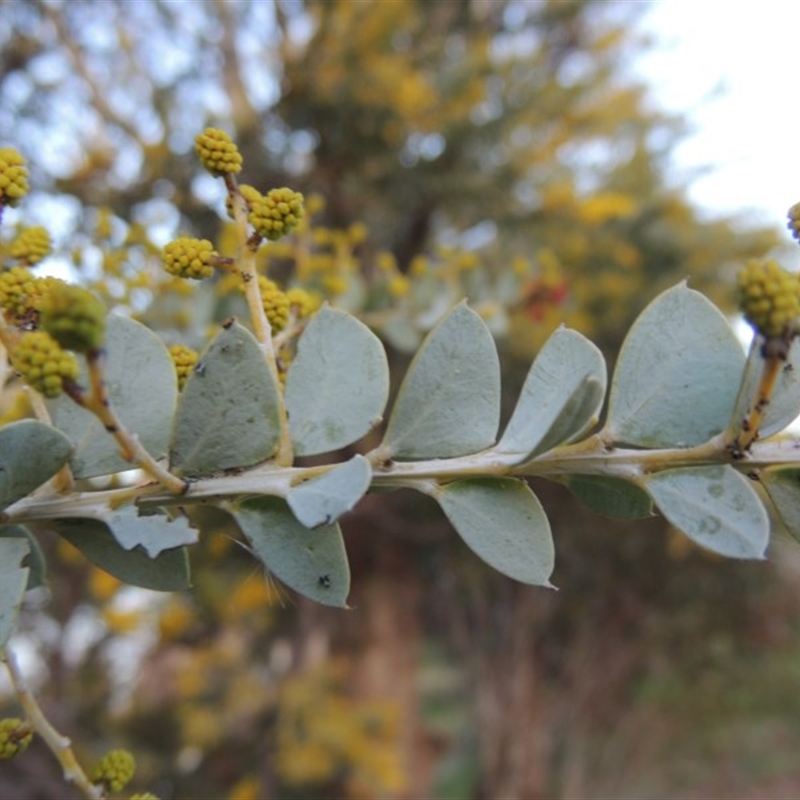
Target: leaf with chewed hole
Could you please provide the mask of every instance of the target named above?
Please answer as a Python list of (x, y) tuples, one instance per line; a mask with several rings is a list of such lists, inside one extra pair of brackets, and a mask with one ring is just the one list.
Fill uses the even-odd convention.
[(28, 568), (29, 572), (26, 589), (32, 589), (44, 585), (46, 577), (46, 562), (44, 554), (37, 540), (25, 526), (19, 525), (1, 525), (0, 530), (0, 538), (14, 538), (21, 539), (27, 542), (29, 548), (29, 552), (23, 563), (24, 567)]
[(150, 558), (141, 546), (128, 550), (121, 546), (107, 525), (95, 519), (57, 519), (50, 523), (51, 527), (85, 556), (92, 563), (125, 583), (144, 588), (160, 591), (179, 591), (190, 587), (189, 568), (186, 548), (181, 547), (163, 551), (155, 558)]

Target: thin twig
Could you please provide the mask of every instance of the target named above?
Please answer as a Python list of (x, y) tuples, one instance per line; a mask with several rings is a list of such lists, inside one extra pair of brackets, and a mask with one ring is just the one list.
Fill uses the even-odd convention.
[(748, 414), (742, 422), (742, 428), (732, 445), (732, 452), (742, 454), (749, 450), (754, 441), (758, 438), (764, 415), (768, 407), (779, 376), (786, 360), (777, 355), (771, 354), (764, 357), (764, 365), (754, 403)]
[(88, 395), (79, 384), (72, 381), (64, 381), (64, 389), (74, 402), (94, 414), (103, 424), (105, 428), (117, 441), (122, 457), (126, 460), (137, 465), (171, 492), (182, 495), (188, 486), (184, 481), (171, 473), (154, 459), (141, 444), (137, 436), (129, 432), (117, 415), (109, 398), (103, 376), (101, 350), (91, 350), (86, 355), (90, 384), (90, 391)]
[[(239, 241), (239, 271), (242, 277), (254, 332), (276, 384), (280, 385), (276, 348), (273, 339), (270, 324), (264, 309), (255, 258), (257, 246), (250, 243), (247, 230), (247, 209), (245, 201), (240, 192), (235, 176), (231, 173), (224, 173), (224, 179), (231, 203)], [(277, 453), (274, 460), (277, 465), (287, 466), (293, 462), (293, 446), (289, 432), (288, 419), (284, 405), (280, 404), (279, 408), (280, 424), (280, 435)]]
[(62, 766), (65, 780), (76, 785), (89, 800), (101, 800), (106, 796), (103, 788), (92, 783), (78, 762), (71, 747), (71, 740), (58, 732), (49, 721), (28, 687), (24, 676), (12, 651), (7, 646), (3, 651), (3, 657), (18, 700), (30, 725), (42, 738)]

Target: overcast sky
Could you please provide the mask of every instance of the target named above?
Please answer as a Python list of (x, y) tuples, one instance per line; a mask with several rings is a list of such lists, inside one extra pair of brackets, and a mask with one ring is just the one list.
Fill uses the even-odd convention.
[(800, 65), (796, 57), (800, 43), (800, 2), (788, 0), (628, 0), (650, 6), (642, 24), (657, 37), (658, 47), (641, 61), (640, 69), (664, 108), (675, 112), (688, 113), (697, 131), (675, 152), (678, 167), (713, 166), (715, 171), (693, 182), (690, 197), (709, 211), (738, 212), (751, 208), (761, 222), (783, 225), (787, 208), (800, 199), (800, 105), (799, 101)]

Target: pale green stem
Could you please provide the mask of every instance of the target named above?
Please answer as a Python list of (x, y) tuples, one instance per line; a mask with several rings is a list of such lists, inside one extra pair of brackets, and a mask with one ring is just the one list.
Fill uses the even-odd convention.
[[(255, 337), (258, 341), (276, 384), (280, 387), (280, 382), (276, 350), (269, 321), (264, 310), (262, 294), (259, 286), (256, 259), (257, 247), (252, 247), (249, 242), (246, 203), (240, 192), (234, 175), (226, 172), (224, 179), (232, 206), (239, 244), (239, 269), (244, 285), (245, 293)], [(293, 462), (293, 447), (289, 433), (288, 420), (284, 404), (279, 405), (280, 425), (280, 434), (277, 452), (274, 461), (280, 465), (287, 466)]]
[(43, 740), (62, 766), (65, 780), (76, 785), (88, 800), (101, 800), (106, 796), (103, 788), (92, 783), (78, 762), (71, 747), (71, 741), (56, 730), (48, 720), (29, 688), (13, 653), (6, 647), (2, 653), (18, 700), (30, 725)]
[[(578, 474), (614, 477), (640, 483), (650, 474), (667, 469), (727, 464), (744, 473), (771, 466), (800, 468), (800, 440), (774, 438), (754, 443), (749, 453), (742, 459), (734, 459), (721, 434), (709, 442), (695, 447), (649, 450), (609, 447), (597, 436), (575, 445), (557, 448), (525, 464), (515, 464), (511, 456), (490, 450), (457, 458), (407, 462), (373, 463), (373, 486), (419, 488), (429, 481), (444, 483), (459, 479), (489, 477), (559, 477)], [(335, 468), (337, 463), (304, 468), (263, 466), (239, 473), (193, 481), (184, 495), (166, 493), (161, 486), (150, 484), (98, 492), (75, 493), (70, 495), (25, 497), (4, 510), (3, 523), (25, 523), (64, 518), (102, 518), (106, 511), (122, 503), (134, 501), (143, 507), (165, 506), (262, 494), (284, 497), (298, 484)]]

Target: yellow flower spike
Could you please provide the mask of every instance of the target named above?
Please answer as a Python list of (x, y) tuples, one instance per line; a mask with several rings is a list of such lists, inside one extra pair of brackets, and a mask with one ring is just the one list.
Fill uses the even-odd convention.
[(306, 201), (306, 210), (309, 216), (318, 213), (324, 209), (326, 205), (326, 200), (322, 195), (315, 193), (309, 196)]
[(387, 251), (383, 251), (377, 254), (375, 263), (378, 270), (384, 273), (394, 273), (397, 269), (397, 263), (394, 255)]
[(182, 390), (197, 362), (199, 358), (198, 352), (186, 346), (179, 344), (169, 347), (169, 352), (174, 364), (176, 370), (178, 382), (178, 390)]
[(162, 259), (165, 270), (171, 275), (187, 279), (200, 280), (211, 277), (214, 273), (213, 259), (218, 255), (209, 240), (186, 237), (179, 237), (166, 245), (162, 252)]
[(62, 349), (52, 336), (44, 331), (30, 331), (22, 334), (10, 355), (11, 365), (26, 381), (30, 386), (48, 398), (58, 397), (63, 391), (64, 380), (77, 380), (79, 373), (79, 367), (74, 355)]
[(480, 264), (477, 254), (470, 252), (466, 252), (459, 255), (458, 261), (459, 267), (463, 270), (469, 270), (476, 269)]
[(33, 226), (22, 230), (10, 244), (9, 252), (11, 257), (32, 266), (38, 263), (52, 252), (52, 245), (49, 233), (43, 226)]
[(25, 751), (33, 739), (33, 731), (27, 722), (18, 718), (5, 718), (0, 721), (0, 760), (8, 760)]
[(361, 244), (367, 239), (368, 233), (367, 226), (362, 222), (357, 222), (352, 224), (351, 224), (347, 231), (348, 237), (351, 244), (355, 246)]
[(25, 160), (21, 154), (14, 148), (0, 148), (0, 207), (7, 205), (13, 207), (18, 205), (20, 201), (29, 191), (28, 178), (28, 172)]
[(104, 342), (106, 310), (102, 302), (94, 295), (84, 288), (64, 283), (60, 283), (52, 286), (42, 300), (40, 305), (41, 315), (40, 324), (42, 329), (48, 333), (63, 347), (82, 353), (100, 349)]
[(259, 276), (258, 281), (265, 313), (270, 325), (273, 335), (278, 333), (285, 328), (288, 323), (290, 314), (290, 301), (287, 295), (279, 288), (277, 284), (264, 276)]
[(227, 174), (235, 174), (241, 171), (242, 157), (236, 145), (228, 134), (220, 129), (207, 128), (195, 137), (195, 150), (204, 168), (215, 176), (221, 176)]
[(297, 319), (304, 319), (308, 317), (315, 311), (319, 304), (317, 299), (304, 289), (298, 287), (294, 287), (287, 290), (286, 294), (292, 311)]
[(303, 195), (288, 188), (284, 187), (272, 190), (264, 196), (253, 200), (248, 218), (250, 223), (258, 234), (269, 240), (276, 240), (288, 234), (297, 227), (305, 215)]
[(103, 757), (92, 772), (91, 779), (93, 783), (101, 785), (111, 792), (120, 792), (129, 784), (135, 774), (135, 759), (129, 750), (117, 749), (109, 752)]
[(391, 296), (395, 298), (401, 298), (407, 296), (410, 291), (410, 283), (406, 276), (398, 274), (390, 278), (388, 285), (388, 289)]
[(421, 277), (427, 273), (429, 269), (429, 263), (427, 258), (422, 255), (416, 255), (411, 261), (409, 267), (409, 272), (411, 276), (417, 278)]
[(740, 309), (748, 322), (756, 331), (766, 338), (778, 338), (794, 333), (800, 316), (800, 282), (797, 276), (784, 270), (774, 260), (750, 260), (738, 273), (738, 282), (740, 293)]
[(333, 240), (332, 231), (325, 227), (317, 227), (312, 230), (311, 235), (313, 243), (319, 247), (324, 247), (330, 245)]
[(347, 282), (345, 278), (339, 275), (325, 275), (322, 280), (323, 287), (327, 295), (332, 297), (343, 294), (347, 289)]

